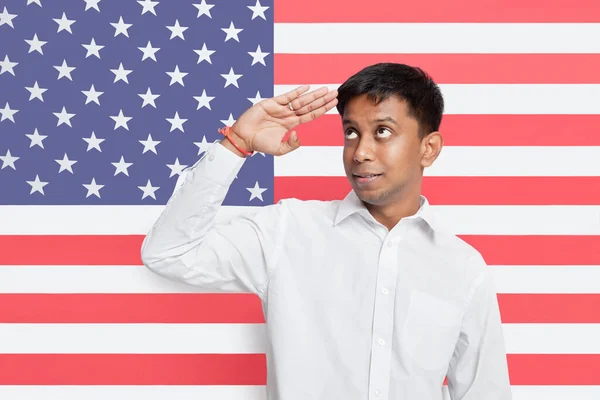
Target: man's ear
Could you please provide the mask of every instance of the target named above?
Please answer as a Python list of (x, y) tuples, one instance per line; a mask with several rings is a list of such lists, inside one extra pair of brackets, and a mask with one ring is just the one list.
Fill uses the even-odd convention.
[(422, 156), (421, 159), (421, 165), (424, 169), (432, 165), (439, 155), (443, 147), (444, 141), (443, 137), (440, 132), (435, 131), (429, 134), (422, 140), (421, 145)]

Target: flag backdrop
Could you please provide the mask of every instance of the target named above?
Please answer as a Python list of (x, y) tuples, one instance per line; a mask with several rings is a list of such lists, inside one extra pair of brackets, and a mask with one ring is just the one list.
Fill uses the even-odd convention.
[[(195, 2), (79, 0), (2, 0), (0, 14), (0, 399), (103, 399), (107, 398), (264, 400), (265, 370), (264, 321), (258, 299), (248, 294), (207, 294), (155, 277), (141, 266), (139, 253), (143, 237), (167, 201), (182, 168), (195, 162), (209, 143), (219, 138), (217, 128), (233, 121), (257, 100), (284, 92), (300, 84), (336, 86), (363, 66), (385, 60), (422, 66), (441, 84), (447, 106), (442, 128), (447, 143), (437, 163), (425, 172), (424, 191), (442, 218), (463, 238), (482, 252), (496, 277), (515, 400), (600, 400), (600, 23), (600, 3), (596, 0), (421, 0), (322, 1), (250, 0)], [(303, 147), (284, 158), (258, 154), (249, 159), (233, 184), (219, 218), (226, 219), (291, 196), (303, 199), (341, 199), (349, 189), (341, 161), (342, 132), (338, 114), (334, 111), (298, 129)]]

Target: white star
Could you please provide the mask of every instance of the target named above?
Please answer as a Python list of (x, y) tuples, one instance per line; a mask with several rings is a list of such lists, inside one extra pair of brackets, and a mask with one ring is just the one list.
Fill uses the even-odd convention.
[(146, 46), (147, 47), (139, 47), (137, 48), (143, 52), (142, 61), (148, 58), (150, 58), (155, 61), (157, 61), (155, 55), (155, 53), (161, 48), (153, 48), (150, 41), (149, 40)]
[(231, 20), (229, 28), (220, 28), (227, 34), (225, 40), (225, 42), (233, 38), (235, 40), (239, 42), (238, 34), (242, 31), (244, 30), (242, 29), (236, 29), (233, 22)]
[(198, 110), (203, 107), (205, 107), (210, 110), (211, 110), (210, 101), (211, 101), (216, 97), (208, 96), (207, 97), (206, 90), (203, 90), (202, 95), (200, 96), (193, 96), (193, 97), (198, 103), (197, 110)]
[(256, 97), (252, 98), (246, 98), (254, 105), (263, 100), (263, 98), (261, 96), (259, 90), (258, 92), (257, 90)]
[(110, 23), (115, 29), (115, 33), (114, 37), (115, 37), (119, 34), (123, 34), (124, 36), (129, 37), (127, 29), (128, 29), (133, 25), (124, 23), (122, 15), (117, 23)]
[(63, 77), (65, 77), (72, 81), (71, 72), (77, 68), (75, 67), (69, 67), (66, 63), (66, 59), (63, 59), (63, 62), (61, 66), (54, 66), (54, 68), (58, 70), (59, 74), (57, 80), (59, 80)]
[(18, 160), (21, 157), (12, 156), (9, 149), (7, 152), (5, 156), (0, 156), (0, 160), (2, 160), (2, 165), (0, 169), (4, 169), (6, 167), (10, 167), (14, 169), (12, 170), (16, 170), (16, 168), (14, 162)]
[(198, 50), (194, 50), (194, 51), (199, 57), (197, 63), (198, 64), (202, 61), (206, 60), (208, 63), (212, 64), (212, 62), (210, 57), (214, 52), (215, 54), (215, 50), (208, 50), (206, 46), (206, 43), (204, 43), (202, 49)]
[(35, 145), (40, 146), (38, 147), (44, 148), (43, 144), (43, 140), (49, 136), (45, 135), (39, 135), (38, 131), (36, 127), (33, 134), (26, 134), (26, 135), (31, 141), (29, 148), (33, 147)]
[(82, 44), (82, 45), (87, 51), (85, 58), (87, 58), (91, 55), (95, 56), (99, 59), (101, 59), (99, 52), (99, 50), (100, 50), (106, 46), (102, 45), (97, 45), (94, 38), (92, 38), (90, 44)]
[(94, 132), (92, 132), (90, 137), (88, 138), (83, 138), (83, 140), (87, 142), (88, 146), (86, 151), (90, 151), (93, 148), (97, 149), (100, 153), (101, 151), (100, 144), (104, 141), (106, 140), (104, 139), (98, 138), (96, 137)]
[(203, 138), (201, 142), (194, 142), (194, 146), (195, 145), (199, 148), (197, 156), (198, 155), (199, 155), (206, 151), (212, 144), (212, 143), (207, 142), (206, 137), (207, 136), (203, 136)]
[(42, 7), (41, 0), (27, 0), (27, 5), (29, 5), (33, 3), (35, 3), (39, 5), (41, 7)]
[(211, 12), (210, 14), (210, 9), (214, 7), (214, 5), (206, 3), (206, 0), (201, 0), (203, 1), (199, 4), (193, 4), (198, 10), (197, 18), (198, 18), (202, 15), (206, 15), (210, 18), (212, 19)]
[(180, 164), (178, 159), (177, 157), (174, 164), (167, 164), (167, 167), (171, 169), (170, 173), (169, 178), (175, 175), (180, 175), (187, 166), (188, 165), (184, 165)]
[(140, 143), (144, 145), (144, 149), (142, 150), (142, 154), (146, 153), (147, 151), (151, 151), (156, 154), (157, 154), (156, 146), (162, 141), (154, 141), (152, 138), (151, 134), (149, 134), (147, 140), (139, 140)]
[(138, 1), (139, 4), (142, 5), (143, 9), (142, 10), (141, 15), (143, 15), (147, 12), (149, 12), (155, 15), (156, 17), (156, 12), (154, 8), (159, 2), (157, 1), (146, 0), (142, 1)]
[(119, 162), (112, 162), (111, 164), (115, 167), (115, 171), (114, 176), (118, 175), (119, 173), (123, 173), (124, 175), (129, 176), (128, 172), (128, 168), (134, 163), (128, 163), (124, 161), (124, 157), (122, 155), (121, 158)]
[(88, 91), (82, 91), (82, 93), (86, 96), (86, 100), (85, 104), (87, 104), (92, 101), (99, 105), (100, 105), (99, 98), (99, 96), (103, 94), (105, 92), (102, 92), (96, 91), (94, 86), (92, 83), (90, 90)]
[(76, 115), (75, 113), (71, 114), (67, 112), (65, 107), (63, 105), (61, 112), (59, 113), (53, 113), (58, 119), (57, 126), (59, 126), (64, 123), (65, 124), (71, 127), (72, 127), (70, 120), (70, 119)]
[(128, 80), (127, 75), (128, 75), (133, 71), (131, 70), (127, 70), (123, 68), (123, 66), (122, 62), (121, 62), (118, 69), (111, 69), (110, 71), (114, 73), (115, 74), (115, 78), (113, 82), (114, 83), (115, 83), (120, 80), (122, 80), (127, 83), (129, 83)]
[(45, 92), (49, 89), (44, 88), (40, 88), (37, 81), (36, 80), (33, 87), (25, 87), (30, 93), (29, 101), (34, 100), (32, 99), (37, 98), (43, 102), (44, 100), (42, 96), (44, 92)]
[(171, 127), (170, 132), (171, 132), (176, 129), (178, 129), (184, 132), (183, 124), (188, 120), (186, 119), (181, 119), (178, 114), (178, 112), (176, 112), (174, 118), (166, 118), (166, 119), (171, 125)]
[(147, 92), (144, 94), (137, 94), (144, 100), (142, 106), (142, 108), (148, 104), (156, 108), (155, 100), (161, 95), (157, 94), (152, 94), (152, 93), (149, 87), (148, 86)]
[(42, 193), (40, 194), (45, 195), (43, 187), (44, 188), (48, 183), (49, 182), (40, 181), (39, 176), (38, 177), (37, 173), (34, 181), (26, 181), (30, 186), (31, 184), (31, 189), (30, 194), (37, 192)]
[(221, 123), (227, 126), (233, 126), (233, 125), (236, 121), (236, 119), (234, 119), (232, 114), (230, 112), (228, 119), (226, 120), (220, 120)]
[(59, 172), (59, 173), (65, 170), (66, 170), (74, 174), (72, 167), (77, 161), (73, 160), (69, 160), (67, 154), (65, 153), (63, 158), (62, 160), (58, 159), (54, 160), (60, 165)]
[(176, 65), (175, 71), (171, 72), (166, 72), (166, 74), (170, 76), (171, 80), (169, 86), (170, 86), (177, 82), (178, 83), (182, 86), (184, 86), (183, 79), (189, 73), (183, 72), (181, 72), (178, 67), (178, 65)]
[(122, 127), (128, 130), (128, 121), (132, 119), (132, 117), (126, 117), (123, 113), (121, 108), (118, 115), (116, 116), (111, 116), (109, 117), (115, 121), (114, 131), (120, 127)]
[(0, 15), (0, 26), (6, 24), (10, 26), (14, 29), (14, 26), (12, 20), (13, 19), (18, 16), (17, 15), (17, 14), (9, 14), (5, 5), (3, 12)]
[(14, 118), (14, 114), (15, 114), (20, 111), (19, 110), (13, 109), (11, 109), (8, 102), (6, 102), (4, 109), (0, 109), (1, 119), (0, 117), (0, 122), (6, 120), (4, 119), (8, 119), (14, 123), (15, 122)]
[(256, 180), (255, 186), (252, 188), (246, 188), (251, 194), (249, 201), (254, 200), (252, 199), (257, 198), (261, 200), (259, 201), (264, 201), (262, 195), (262, 193), (266, 191), (268, 189), (264, 188), (260, 188), (260, 187), (257, 181)]
[(243, 74), (235, 74), (233, 69), (231, 66), (228, 74), (221, 74), (222, 77), (226, 79), (226, 82), (224, 87), (226, 87), (232, 84), (238, 88), (239, 88), (237, 81), (237, 80), (243, 76)]
[(7, 55), (5, 55), (4, 61), (0, 61), (0, 75), (4, 74), (3, 73), (8, 71), (10, 73), (15, 77), (15, 73), (13, 69), (19, 63), (15, 62), (11, 62)]
[(148, 180), (146, 186), (138, 186), (139, 189), (143, 191), (142, 199), (146, 198), (147, 197), (151, 197), (156, 200), (156, 198), (154, 192), (160, 188), (158, 187), (153, 187), (151, 184), (150, 180)]
[(262, 64), (266, 66), (264, 59), (266, 56), (270, 54), (271, 53), (266, 52), (262, 52), (261, 49), (260, 45), (258, 45), (256, 52), (249, 52), (247, 53), (253, 57), (252, 64), (250, 65), (253, 65), (257, 63), (257, 62)]
[(91, 8), (93, 8), (97, 10), (99, 12), (100, 10), (98, 6), (98, 3), (102, 0), (84, 0), (86, 4), (85, 10), (83, 11), (86, 11)]
[(61, 30), (65, 30), (72, 34), (71, 27), (72, 24), (76, 22), (75, 20), (68, 20), (64, 11), (60, 19), (54, 18), (53, 20), (59, 25), (58, 28), (57, 33), (63, 31)]
[(34, 34), (34, 35), (33, 39), (29, 40), (25, 40), (25, 42), (29, 44), (30, 48), (29, 49), (28, 54), (34, 51), (38, 51), (41, 54), (43, 54), (42, 46), (46, 44), (48, 42), (46, 41), (42, 41), (38, 39), (37, 34)]
[(268, 8), (269, 10), (269, 6), (262, 6), (259, 1), (260, 0), (257, 0), (255, 6), (247, 6), (253, 13), (251, 20), (252, 18), (252, 20), (259, 16), (265, 20), (266, 20), (266, 17), (264, 13)]
[(174, 25), (172, 26), (166, 26), (171, 32), (170, 40), (177, 36), (184, 40), (185, 40), (183, 33), (184, 31), (188, 29), (188, 27), (180, 26), (177, 18), (176, 21)]
[(87, 198), (92, 195), (99, 197), (97, 198), (101, 198), (99, 191), (106, 185), (100, 185), (95, 182), (95, 178), (93, 178), (90, 184), (83, 184), (83, 185), (87, 190), (86, 198)]

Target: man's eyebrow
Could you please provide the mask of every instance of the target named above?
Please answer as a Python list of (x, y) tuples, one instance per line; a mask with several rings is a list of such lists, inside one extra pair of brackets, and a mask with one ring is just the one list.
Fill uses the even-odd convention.
[(356, 124), (353, 120), (345, 118), (342, 121), (343, 124)]
[(388, 116), (388, 117), (376, 119), (375, 118), (374, 122), (390, 122), (396, 125), (398, 125), (397, 121), (393, 119), (394, 118)]

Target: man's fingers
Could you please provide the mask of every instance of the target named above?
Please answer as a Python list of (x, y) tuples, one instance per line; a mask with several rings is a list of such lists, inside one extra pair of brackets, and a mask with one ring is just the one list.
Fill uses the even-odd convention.
[(337, 90), (329, 92), (322, 96), (315, 99), (313, 101), (294, 111), (298, 116), (308, 113), (319, 108), (320, 107), (324, 106), (335, 98), (336, 98), (338, 94)]
[(328, 87), (322, 87), (316, 90), (305, 94), (295, 99), (291, 100), (291, 104), (295, 112), (296, 111), (301, 109), (305, 106), (322, 97), (328, 93)]
[(337, 105), (338, 101), (337, 97), (324, 105), (310, 112), (299, 117), (299, 123), (301, 124), (309, 122), (323, 115)]
[(290, 102), (310, 89), (310, 85), (302, 85), (288, 92), (275, 97), (274, 96), (274, 100), (279, 104), (282, 105), (286, 105)]

